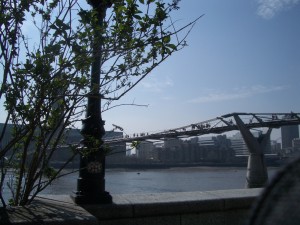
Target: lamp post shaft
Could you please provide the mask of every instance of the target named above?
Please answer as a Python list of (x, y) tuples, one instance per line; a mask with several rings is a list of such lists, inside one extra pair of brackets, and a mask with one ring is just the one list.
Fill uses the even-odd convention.
[[(105, 133), (104, 124), (101, 114), (100, 78), (102, 61), (102, 46), (103, 38), (100, 30), (95, 28), (94, 41), (92, 45), (93, 57), (93, 62), (91, 68), (91, 74), (90, 91), (87, 104), (86, 118), (82, 121), (83, 125), (81, 131), (83, 138), (80, 149), (80, 167), (79, 176), (77, 182), (77, 190), (74, 197), (74, 201), (79, 204), (111, 203), (112, 199), (111, 195), (105, 191), (105, 153), (103, 147), (103, 141), (102, 139)], [(97, 17), (100, 28), (101, 28), (104, 20), (107, 7), (101, 4), (96, 7), (93, 4), (94, 9), (97, 10)]]

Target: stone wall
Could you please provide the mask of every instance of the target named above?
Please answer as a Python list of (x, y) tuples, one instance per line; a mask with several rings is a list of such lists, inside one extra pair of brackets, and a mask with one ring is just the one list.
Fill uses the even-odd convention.
[(155, 194), (134, 194), (113, 195), (113, 205), (96, 206), (94, 205), (88, 205), (83, 207), (93, 215), (97, 217), (99, 224), (104, 225), (169, 225), (192, 225), (196, 224), (215, 225), (234, 225), (245, 224), (249, 216), (251, 207), (254, 201), (260, 193), (261, 189), (236, 189), (232, 190), (198, 192), (157, 193)]
[(113, 204), (105, 205), (86, 205), (82, 207), (74, 204), (70, 197), (65, 195), (57, 196), (47, 195), (38, 197), (32, 205), (24, 207), (17, 207), (6, 210), (2, 210), (0, 220), (0, 225), (15, 224), (30, 225), (34, 224), (57, 225), (71, 224), (86, 225), (154, 225), (192, 225), (196, 224), (215, 225), (244, 225), (249, 217), (251, 207), (262, 189), (234, 189), (229, 190), (198, 192), (154, 193), (156, 194), (131, 194), (113, 195)]

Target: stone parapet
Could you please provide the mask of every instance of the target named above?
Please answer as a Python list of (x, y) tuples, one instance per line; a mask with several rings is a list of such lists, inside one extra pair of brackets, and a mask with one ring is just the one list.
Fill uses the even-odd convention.
[(144, 224), (142, 225), (153, 224), (157, 225), (164, 224), (177, 225), (192, 224), (228, 224), (232, 225), (237, 224), (243, 224), (248, 217), (253, 202), (259, 194), (262, 189), (234, 189), (232, 190), (209, 191), (203, 192), (186, 192), (166, 193), (144, 194), (125, 194), (113, 196), (113, 204), (105, 206), (86, 205), (84, 208), (96, 217), (101, 224), (109, 225), (114, 224), (122, 225), (133, 224)]
[(69, 196), (41, 196), (31, 205), (27, 207), (17, 207), (7, 212), (5, 221), (1, 216), (1, 224), (48, 224), (54, 225), (73, 224), (92, 225), (96, 224), (105, 225), (149, 225), (169, 225), (188, 225), (198, 224), (215, 225), (219, 224), (225, 225), (229, 224), (234, 225), (244, 224), (249, 216), (251, 206), (260, 193), (262, 189), (234, 189), (228, 190), (197, 192), (156, 193), (152, 194), (125, 194), (113, 195), (113, 203), (106, 205), (84, 205), (83, 208), (74, 204)]

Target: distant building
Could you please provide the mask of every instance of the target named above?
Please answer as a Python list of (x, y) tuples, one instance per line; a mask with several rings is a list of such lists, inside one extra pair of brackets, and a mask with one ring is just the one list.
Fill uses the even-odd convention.
[(233, 159), (234, 155), (235, 155), (231, 145), (231, 140), (227, 139), (226, 135), (217, 135), (219, 136), (214, 136), (206, 138), (200, 138), (199, 140), (199, 144), (201, 155), (202, 161), (207, 162), (220, 162), (224, 163), (225, 162), (229, 162)]
[[(65, 129), (65, 132), (63, 138), (63, 143), (67, 145), (74, 144), (78, 144), (83, 138), (83, 137), (80, 132), (80, 129)], [(12, 140), (13, 136), (12, 137), (13, 131), (13, 125), (11, 124), (7, 124), (6, 130), (3, 137), (1, 144), (2, 147), (6, 145)], [(104, 140), (109, 139), (116, 137), (123, 137), (123, 132), (107, 131), (106, 131), (104, 136), (103, 138)], [(0, 123), (0, 130), (1, 134), (4, 128), (5, 123)]]
[(282, 149), (291, 148), (292, 148), (292, 143), (293, 139), (298, 138), (299, 138), (299, 126), (297, 125), (293, 125), (291, 126), (282, 126), (281, 129), (282, 145)]
[(247, 147), (242, 136), (241, 136), (240, 132), (237, 132), (236, 134), (229, 138), (229, 139), (231, 142), (231, 147), (232, 147), (234, 151), (236, 156), (242, 156), (249, 155), (249, 152)]
[[(240, 132), (237, 132), (236, 134), (229, 138), (231, 142), (231, 147), (232, 147), (234, 151), (236, 156), (244, 156), (249, 155), (249, 151), (247, 146)], [(272, 152), (271, 147), (271, 142), (269, 139), (268, 142), (264, 150), (265, 155), (266, 154), (270, 154)], [(259, 138), (259, 136), (263, 133), (261, 132), (257, 132), (253, 133), (253, 135), (254, 137)]]
[(292, 144), (292, 148), (293, 146), (294, 151), (300, 151), (300, 138), (297, 138), (293, 139)]
[(165, 140), (164, 142), (164, 146), (161, 153), (161, 159), (163, 162), (167, 162), (174, 163), (182, 162), (182, 158), (183, 153), (181, 149), (181, 146), (183, 142), (182, 140), (178, 138), (174, 138), (174, 139)]
[[(12, 139), (13, 126), (11, 124), (7, 124), (6, 130), (0, 143), (0, 149), (6, 146)], [(3, 131), (5, 123), (4, 125), (4, 123), (0, 123), (0, 136), (2, 135), (2, 131)]]
[(165, 163), (188, 163), (211, 162), (227, 162), (231, 161), (234, 156), (233, 148), (232, 150), (231, 146), (231, 142), (227, 139), (226, 135), (221, 135), (217, 136), (213, 136), (202, 138), (197, 137), (186, 139), (170, 139), (158, 144), (156, 144), (153, 150), (158, 156), (158, 161)]
[(279, 142), (273, 140), (272, 142), (271, 140), (271, 153), (274, 154), (280, 154), (281, 150), (281, 143), (277, 143)]
[[(80, 142), (83, 138), (83, 137), (80, 132), (80, 129), (67, 129), (65, 132), (64, 140), (64, 144), (57, 147), (57, 150), (53, 153), (52, 160), (52, 161), (59, 162), (64, 162), (66, 161), (74, 154), (70, 146), (74, 146), (76, 148)], [(106, 149), (105, 149), (107, 157), (106, 158), (106, 164), (119, 163), (123, 162), (126, 155), (126, 146), (125, 142), (120, 144), (111, 145)], [(117, 137), (123, 136), (123, 133), (121, 132), (110, 131), (106, 131), (104, 137), (103, 135), (103, 140), (110, 139)], [(79, 155), (78, 155), (74, 158), (73, 163), (76, 167), (79, 161)]]
[[(57, 149), (53, 153), (52, 158), (51, 156), (52, 161), (57, 162), (64, 162), (70, 159), (70, 158), (74, 152), (71, 146), (77, 146), (83, 138), (80, 132), (80, 129), (66, 129), (61, 144), (57, 146)], [(119, 144), (116, 146), (111, 146), (108, 153), (110, 155), (107, 160), (108, 163), (117, 161), (121, 161), (126, 155), (126, 148), (125, 144)], [(13, 126), (12, 124), (7, 124), (7, 127), (1, 142), (0, 144), (0, 148), (3, 148), (12, 140)], [(122, 137), (124, 133), (120, 132), (110, 131), (106, 131), (106, 132), (103, 138), (104, 140), (116, 137)], [(0, 132), (2, 132), (4, 128), (4, 124), (0, 122)], [(73, 161), (76, 164), (78, 161), (80, 157), (76, 156)], [(35, 145), (34, 142), (30, 146), (32, 151)]]
[(140, 145), (137, 146), (136, 153), (137, 157), (142, 160), (157, 160), (158, 156), (157, 155), (155, 150), (154, 152), (155, 147), (152, 142), (146, 142), (144, 141), (138, 144)]
[(174, 139), (169, 139), (164, 141), (164, 147), (166, 148), (175, 149), (182, 144), (182, 140), (178, 138), (172, 138)]
[(200, 150), (200, 157), (201, 161), (209, 161), (207, 162), (213, 161), (217, 161), (218, 155), (218, 150), (216, 147), (212, 136), (208, 137), (200, 137), (198, 142)]
[(183, 141), (182, 146), (181, 144), (182, 154), (182, 162), (185, 163), (192, 163), (199, 162), (200, 160), (200, 148), (198, 142), (198, 137), (195, 137), (188, 140)]

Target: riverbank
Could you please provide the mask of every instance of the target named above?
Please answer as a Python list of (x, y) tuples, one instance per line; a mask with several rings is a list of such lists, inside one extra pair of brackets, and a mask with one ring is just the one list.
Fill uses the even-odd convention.
[[(119, 168), (130, 169), (167, 169), (171, 168), (190, 167), (241, 167), (246, 168), (248, 163), (246, 159), (245, 161), (237, 162), (220, 163), (212, 162), (189, 163), (140, 163), (124, 164), (120, 163), (112, 164), (107, 164), (106, 167), (108, 169), (115, 169)], [(285, 162), (283, 161), (271, 161), (266, 160), (266, 166), (269, 167), (279, 167), (285, 164)]]
[[(242, 167), (246, 168), (248, 163), (248, 159), (249, 158), (245, 157), (242, 159), (240, 159), (235, 162), (208, 162), (186, 163), (161, 163), (157, 162), (153, 163), (142, 163), (138, 162), (126, 163), (107, 163), (106, 166), (107, 169), (163, 169), (186, 167)], [(267, 157), (266, 162), (266, 166), (271, 167), (279, 167), (287, 163), (283, 160), (279, 160), (269, 159)], [(79, 164), (75, 163), (71, 164), (69, 164), (66, 168), (72, 169), (76, 169), (79, 168)], [(59, 168), (64, 164), (59, 162), (55, 162), (51, 164), (54, 168)]]
[(144, 164), (144, 163), (124, 164), (119, 163), (117, 164), (110, 164), (106, 165), (107, 170), (108, 169), (116, 169), (120, 168), (129, 169), (161, 169), (178, 168), (185, 167), (183, 168), (194, 167), (245, 167), (248, 165), (245, 163), (212, 163), (208, 162), (206, 163), (158, 163)]

